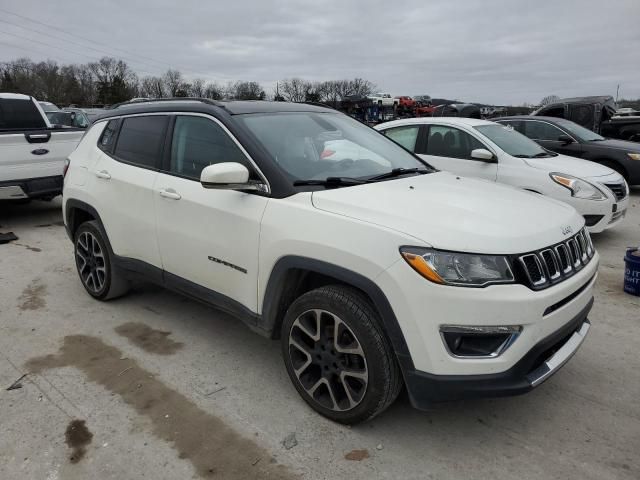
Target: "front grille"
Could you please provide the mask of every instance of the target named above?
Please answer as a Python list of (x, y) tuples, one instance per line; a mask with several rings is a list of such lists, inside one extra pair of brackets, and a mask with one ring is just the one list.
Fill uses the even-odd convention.
[(619, 201), (623, 199), (627, 196), (627, 190), (626, 186), (623, 182), (622, 184), (604, 184), (606, 187), (610, 189), (615, 196), (616, 200)]
[(571, 276), (587, 265), (594, 255), (595, 251), (589, 235), (586, 229), (582, 229), (579, 233), (563, 242), (544, 249), (519, 256), (518, 261), (520, 269), (523, 274), (522, 282), (536, 290), (546, 288)]

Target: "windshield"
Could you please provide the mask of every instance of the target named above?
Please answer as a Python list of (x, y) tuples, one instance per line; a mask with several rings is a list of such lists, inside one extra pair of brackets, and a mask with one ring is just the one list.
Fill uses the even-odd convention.
[(428, 170), (429, 166), (378, 132), (345, 115), (332, 113), (296, 112), (292, 113), (257, 114), (237, 115), (237, 119), (246, 126), (264, 147), (278, 166), (293, 180), (324, 179), (328, 177), (343, 177), (363, 179), (389, 172), (393, 169), (417, 169)]
[(601, 141), (605, 138), (601, 136), (592, 131), (577, 124), (571, 121), (560, 119), (554, 119), (555, 122), (561, 127), (577, 138), (582, 141)]
[(516, 157), (527, 158), (547, 157), (554, 156), (532, 140), (516, 131), (509, 125), (492, 124), (473, 127), (478, 131), (497, 145), (508, 154)]

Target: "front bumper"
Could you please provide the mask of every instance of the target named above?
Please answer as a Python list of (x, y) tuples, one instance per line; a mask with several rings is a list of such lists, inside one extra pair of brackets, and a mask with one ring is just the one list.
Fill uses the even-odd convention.
[(542, 383), (559, 370), (573, 355), (581, 345), (590, 327), (590, 323), (587, 317), (593, 303), (593, 297), (587, 305), (565, 325), (539, 342), (532, 348), (510, 369), (501, 373), (474, 375), (436, 375), (416, 370), (405, 370), (404, 375), (406, 385), (412, 405), (419, 409), (426, 409), (433, 403), (471, 398), (506, 396), (526, 393)]

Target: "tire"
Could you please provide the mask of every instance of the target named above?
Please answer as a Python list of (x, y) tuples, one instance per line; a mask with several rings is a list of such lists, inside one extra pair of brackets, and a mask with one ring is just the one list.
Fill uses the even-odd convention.
[(618, 163), (614, 161), (604, 160), (600, 161), (598, 161), (598, 163), (615, 171), (621, 175), (622, 175), (624, 179), (628, 182), (629, 180), (628, 174), (623, 166)]
[(125, 294), (129, 288), (129, 283), (125, 276), (112, 262), (112, 256), (107, 245), (107, 240), (96, 221), (86, 221), (79, 226), (74, 237), (74, 256), (77, 269), (82, 284), (87, 292), (93, 297), (100, 300), (109, 300)]
[[(316, 289), (304, 294), (294, 301), (287, 311), (282, 325), (281, 338), (282, 353), (287, 371), (297, 391), (310, 406), (325, 417), (342, 424), (354, 424), (371, 419), (389, 407), (397, 397), (402, 387), (401, 373), (391, 347), (382, 330), (378, 315), (367, 299), (357, 290), (339, 284)], [(334, 343), (336, 337), (340, 340)]]

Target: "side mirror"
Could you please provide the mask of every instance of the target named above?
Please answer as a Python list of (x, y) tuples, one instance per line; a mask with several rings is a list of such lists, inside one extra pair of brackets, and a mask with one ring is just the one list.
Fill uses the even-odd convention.
[(558, 141), (563, 143), (563, 145), (567, 145), (575, 142), (574, 141), (571, 137), (570, 137), (567, 135), (561, 135), (558, 137)]
[(253, 183), (249, 182), (249, 171), (244, 165), (234, 162), (225, 162), (207, 166), (202, 170), (200, 180), (203, 187), (209, 189), (225, 189), (248, 190), (261, 190), (261, 184)]
[(481, 148), (482, 149), (476, 149), (472, 150), (471, 154), (471, 158), (489, 163), (495, 163), (495, 158), (493, 154), (489, 151)]

